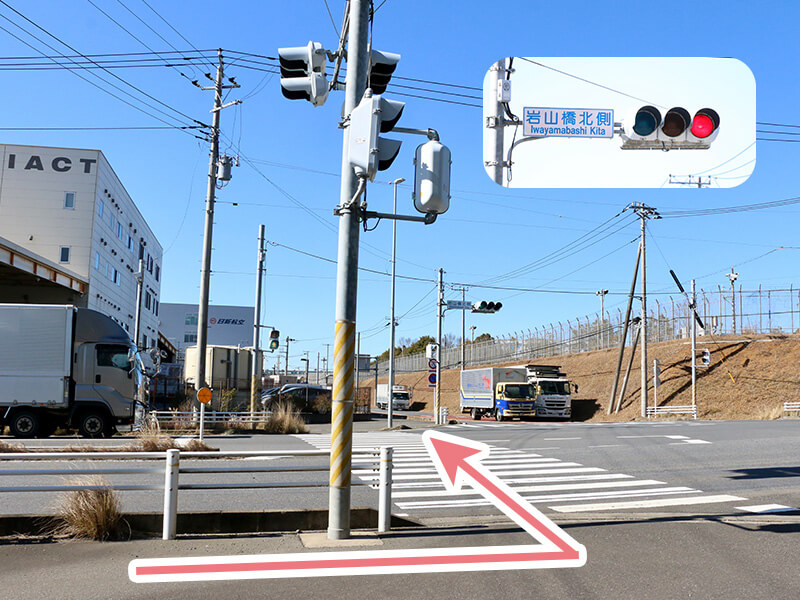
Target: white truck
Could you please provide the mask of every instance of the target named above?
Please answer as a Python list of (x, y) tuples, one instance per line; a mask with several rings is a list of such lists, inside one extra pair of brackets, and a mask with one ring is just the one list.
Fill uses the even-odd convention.
[(571, 415), (571, 386), (566, 374), (562, 372), (560, 366), (531, 364), (526, 366), (527, 380), (530, 385), (535, 396), (536, 410), (537, 417), (570, 419)]
[(14, 437), (48, 437), (57, 427), (76, 428), (83, 437), (109, 437), (118, 429), (130, 428), (146, 406), (146, 391), (142, 363), (126, 331), (109, 317), (98, 312), (73, 306), (0, 304), (0, 426), (8, 426)]
[[(404, 385), (396, 385), (393, 386), (392, 403), (393, 410), (409, 410), (411, 402), (412, 394), (411, 389)], [(376, 395), (376, 405), (382, 409), (388, 409), (389, 397), (389, 384), (378, 384)]]
[(493, 416), (498, 422), (508, 418), (537, 416), (533, 390), (528, 382), (526, 368), (514, 367), (501, 368), (491, 367), (461, 371), (460, 406), (462, 412), (469, 411), (473, 419), (478, 420), (485, 415)]

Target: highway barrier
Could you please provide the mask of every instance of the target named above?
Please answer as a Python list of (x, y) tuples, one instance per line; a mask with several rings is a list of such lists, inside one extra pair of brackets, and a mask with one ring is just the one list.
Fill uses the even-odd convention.
[[(166, 540), (176, 538), (178, 495), (180, 490), (213, 490), (328, 487), (329, 481), (267, 481), (229, 482), (187, 481), (182, 475), (234, 474), (239, 473), (272, 475), (296, 472), (329, 472), (329, 465), (303, 465), (261, 466), (248, 461), (235, 464), (220, 459), (286, 458), (325, 457), (329, 464), (330, 452), (313, 450), (263, 451), (183, 451), (172, 449), (165, 452), (33, 452), (0, 454), (0, 477), (32, 477), (38, 482), (32, 485), (0, 486), (0, 493), (41, 492), (67, 492), (85, 490), (141, 491), (145, 490), (162, 491), (164, 495), (163, 524), (162, 538)], [(379, 489), (378, 523), (380, 532), (389, 530), (391, 518), (392, 452), (390, 446), (353, 454), (353, 468), (371, 468), (379, 473), (379, 484), (361, 481), (351, 482), (352, 486), (366, 486)], [(42, 476), (106, 475), (141, 475), (155, 473), (164, 475), (164, 484), (148, 484), (142, 483), (95, 485), (84, 484), (40, 485)], [(159, 467), (141, 466), (131, 467), (115, 465), (111, 467), (85, 466), (87, 462), (128, 461), (161, 460), (164, 465)], [(5, 468), (16, 462), (30, 462), (55, 461), (63, 463), (56, 468)], [(187, 459), (210, 459), (211, 465), (181, 464)]]

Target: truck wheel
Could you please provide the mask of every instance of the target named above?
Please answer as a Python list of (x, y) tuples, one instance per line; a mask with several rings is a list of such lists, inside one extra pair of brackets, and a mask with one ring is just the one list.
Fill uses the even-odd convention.
[(471, 412), (471, 416), (473, 420), (477, 421), (481, 419), (481, 412), (476, 408), (472, 408)]
[(495, 420), (501, 423), (504, 419), (502, 412), (499, 408), (495, 408)]
[(9, 422), (9, 427), (13, 436), (19, 438), (33, 438), (39, 435), (41, 424), (40, 416), (37, 412), (30, 410), (21, 410), (14, 413)]
[(111, 425), (109, 417), (103, 412), (99, 410), (90, 410), (82, 414), (79, 419), (78, 426), (79, 434), (83, 437), (90, 438), (111, 437), (113, 434), (113, 428)]

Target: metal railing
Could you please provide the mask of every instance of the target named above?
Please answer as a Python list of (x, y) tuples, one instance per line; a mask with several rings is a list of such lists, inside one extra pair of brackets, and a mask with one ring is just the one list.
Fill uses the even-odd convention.
[[(259, 411), (255, 412), (243, 411), (228, 412), (206, 411), (204, 417), (204, 423), (209, 424), (254, 425), (263, 424), (271, 417), (271, 411)], [(199, 427), (200, 412), (186, 411), (164, 411), (154, 410), (149, 413), (149, 417), (157, 421), (159, 425)]]
[[(179, 490), (218, 490), (328, 487), (328, 481), (309, 482), (305, 481), (292, 481), (274, 482), (261, 481), (213, 483), (205, 482), (185, 482), (180, 475), (222, 474), (278, 474), (304, 472), (329, 472), (329, 466), (305, 465), (284, 466), (234, 465), (188, 466), (180, 464), (182, 459), (223, 459), (268, 457), (331, 457), (328, 451), (183, 451), (172, 449), (165, 452), (50, 452), (10, 453), (0, 454), (0, 465), (13, 461), (91, 461), (159, 459), (164, 461), (164, 467), (108, 467), (75, 468), (75, 462), (70, 462), (60, 468), (46, 469), (0, 469), (0, 476), (23, 477), (90, 475), (125, 475), (164, 474), (164, 484), (87, 484), (0, 486), (0, 493), (37, 492), (66, 492), (86, 490), (145, 491), (162, 491), (164, 496), (162, 540), (174, 539), (176, 535), (178, 496)], [(351, 486), (366, 486), (379, 489), (378, 530), (382, 532), (390, 529), (392, 486), (392, 447), (383, 447), (372, 451), (360, 452), (353, 455), (353, 468), (371, 468), (378, 473), (378, 485), (371, 481), (352, 482)]]
[(792, 401), (790, 402), (784, 402), (784, 412), (800, 412), (800, 401)]
[(697, 419), (697, 405), (678, 405), (676, 406), (648, 406), (646, 409), (646, 417), (656, 417), (660, 415), (677, 414), (691, 414), (693, 419)]

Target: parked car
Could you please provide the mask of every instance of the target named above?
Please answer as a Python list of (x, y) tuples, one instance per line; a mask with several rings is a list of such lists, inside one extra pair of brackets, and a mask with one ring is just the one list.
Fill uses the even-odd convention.
[(291, 405), (301, 412), (321, 414), (331, 413), (331, 390), (325, 386), (310, 384), (295, 384), (287, 384), (280, 388), (273, 388), (262, 393), (262, 405), (265, 410), (271, 410), (279, 403), (286, 403)]

